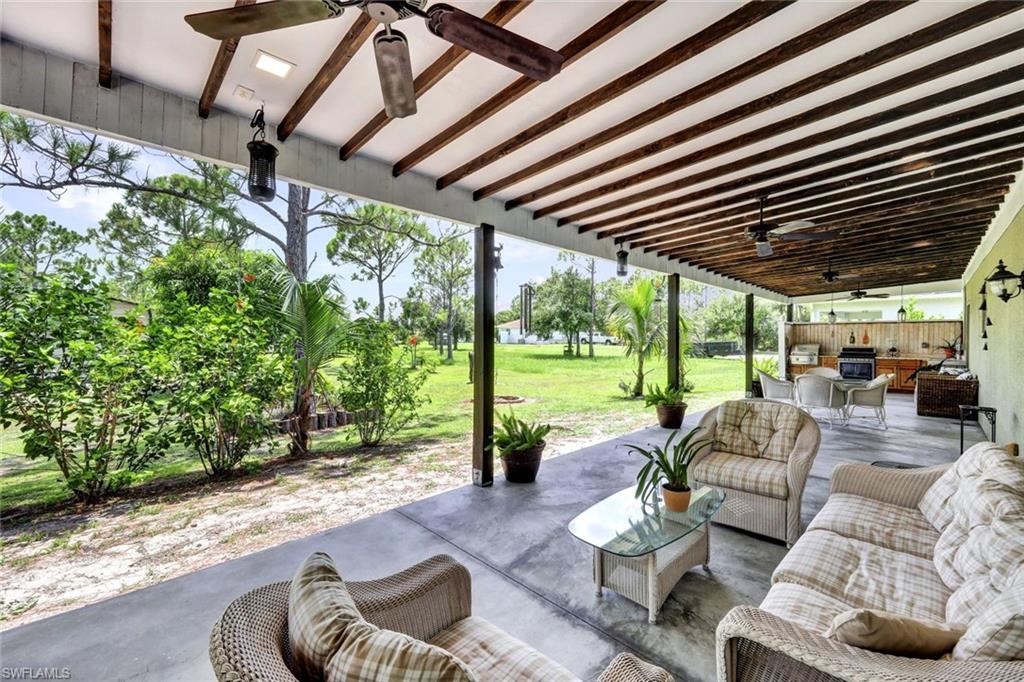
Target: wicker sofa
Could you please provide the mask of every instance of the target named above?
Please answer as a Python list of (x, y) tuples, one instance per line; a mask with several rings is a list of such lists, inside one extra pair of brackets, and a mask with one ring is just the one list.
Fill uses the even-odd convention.
[(691, 478), (696, 485), (708, 485), (726, 492), (726, 500), (713, 521), (785, 541), (790, 546), (802, 534), (800, 517), (802, 496), (806, 480), (820, 443), (820, 429), (812, 417), (798, 408), (778, 401), (751, 399), (727, 402), (707, 412), (700, 421), (701, 437), (713, 439), (714, 445), (697, 456), (690, 467)]
[[(954, 465), (900, 471), (861, 464), (842, 464), (833, 471), (829, 500), (773, 574), (771, 589), (759, 607), (741, 606), (730, 611), (717, 627), (718, 679), (731, 682), (779, 680), (1024, 681), (1024, 462), (989, 442), (970, 448)], [(951, 654), (936, 660), (889, 655), (849, 646), (823, 635), (834, 617), (851, 608), (879, 609), (905, 617), (938, 622), (965, 630)]]
[[(577, 680), (567, 670), (547, 657), (480, 618), (471, 615), (471, 584), (468, 570), (448, 555), (438, 555), (394, 575), (365, 582), (346, 582), (346, 586), (363, 617), (377, 627), (397, 631), (448, 650), (466, 663), (481, 682), (510, 679), (557, 682)], [(233, 600), (211, 631), (209, 655), (217, 679), (222, 682), (300, 682), (289, 665), (288, 626), (289, 582), (278, 582), (255, 589)], [(614, 658), (599, 678), (599, 682), (671, 682), (672, 678), (667, 672), (624, 652)]]

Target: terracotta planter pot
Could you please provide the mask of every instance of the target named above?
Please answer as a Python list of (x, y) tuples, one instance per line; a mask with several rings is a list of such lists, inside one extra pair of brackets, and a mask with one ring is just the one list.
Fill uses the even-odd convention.
[(955, 356), (956, 352), (954, 349), (947, 348), (943, 348), (943, 350), (947, 359), (951, 359)]
[(690, 502), (691, 494), (691, 490), (681, 491), (673, 491), (662, 485), (662, 495), (665, 506), (669, 511), (678, 512), (685, 512), (688, 508)]
[(657, 405), (656, 408), (659, 425), (663, 428), (672, 429), (680, 429), (685, 415), (686, 408), (686, 404), (680, 405)]
[(541, 464), (542, 454), (547, 443), (543, 442), (534, 447), (526, 450), (507, 451), (501, 453), (501, 463), (507, 481), (514, 483), (531, 483), (535, 480)]

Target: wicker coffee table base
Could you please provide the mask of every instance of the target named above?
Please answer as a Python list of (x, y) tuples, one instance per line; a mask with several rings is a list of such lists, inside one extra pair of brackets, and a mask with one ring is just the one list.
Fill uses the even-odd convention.
[(596, 592), (601, 597), (604, 588), (610, 589), (638, 604), (648, 608), (648, 621), (653, 624), (657, 622), (657, 614), (673, 588), (685, 572), (691, 568), (702, 564), (707, 571), (710, 554), (710, 543), (708, 525), (703, 526), (675, 542), (655, 552), (636, 558), (623, 557), (594, 548), (593, 569)]

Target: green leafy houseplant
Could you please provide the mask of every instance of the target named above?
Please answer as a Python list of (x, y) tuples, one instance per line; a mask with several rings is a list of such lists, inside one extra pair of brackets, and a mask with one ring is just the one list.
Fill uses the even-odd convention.
[(664, 446), (643, 447), (639, 445), (631, 444), (625, 446), (632, 452), (640, 455), (647, 460), (637, 475), (636, 497), (646, 504), (652, 503), (660, 488), (667, 508), (673, 511), (685, 511), (689, 503), (689, 467), (694, 458), (706, 447), (711, 444), (712, 440), (696, 438), (699, 429), (695, 428), (687, 433), (678, 442), (672, 443), (680, 433), (674, 430), (668, 437)]
[(498, 414), (499, 425), (495, 432), (489, 449), (498, 448), (506, 478), (509, 482), (534, 482), (539, 468), (543, 450), (546, 445), (545, 439), (552, 427), (548, 424), (528, 423), (516, 417), (511, 409), (507, 415)]
[(648, 407), (656, 407), (659, 424), (662, 428), (677, 429), (681, 427), (687, 406), (684, 398), (688, 388), (684, 379), (679, 388), (669, 387), (662, 388), (658, 385), (648, 385), (645, 396), (645, 402)]

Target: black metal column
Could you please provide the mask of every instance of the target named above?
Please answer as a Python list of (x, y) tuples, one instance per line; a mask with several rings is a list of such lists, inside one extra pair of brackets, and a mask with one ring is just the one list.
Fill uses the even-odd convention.
[(474, 368), (473, 438), (472, 445), (473, 467), (473, 484), (484, 487), (493, 485), (494, 454), (488, 447), (492, 440), (494, 428), (494, 377), (495, 355), (494, 334), (495, 312), (495, 277), (494, 226), (482, 223), (475, 231), (474, 240), (475, 259), (474, 280), (474, 349), (473, 358)]
[(755, 338), (754, 331), (754, 298), (753, 294), (746, 294), (745, 299), (744, 336), (745, 366), (745, 393), (748, 398), (753, 397), (753, 374), (754, 342)]
[(786, 322), (794, 322), (794, 303), (789, 303), (786, 307)]
[(680, 332), (680, 303), (679, 299), (680, 287), (680, 274), (672, 274), (668, 276), (667, 309), (667, 368), (668, 372), (667, 383), (670, 388), (679, 388), (680, 382), (680, 367), (681, 355)]

